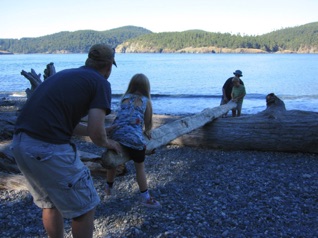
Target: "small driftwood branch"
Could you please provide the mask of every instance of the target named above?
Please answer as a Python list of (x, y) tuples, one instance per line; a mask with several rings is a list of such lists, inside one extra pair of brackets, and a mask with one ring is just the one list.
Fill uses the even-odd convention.
[(45, 80), (52, 75), (54, 75), (56, 72), (55, 67), (53, 62), (52, 62), (48, 64), (47, 63), (46, 69), (44, 71), (44, 80)]
[[(31, 85), (31, 89), (29, 88), (28, 87), (25, 91), (27, 95), (27, 98), (29, 98), (35, 89), (43, 82), (41, 79), (41, 74), (37, 74), (34, 69), (31, 69), (31, 72), (27, 72), (23, 70), (21, 71), (21, 75), (28, 79)], [(54, 63), (50, 62), (52, 63), (47, 64), (46, 68), (44, 71), (44, 80), (56, 73), (54, 65)]]

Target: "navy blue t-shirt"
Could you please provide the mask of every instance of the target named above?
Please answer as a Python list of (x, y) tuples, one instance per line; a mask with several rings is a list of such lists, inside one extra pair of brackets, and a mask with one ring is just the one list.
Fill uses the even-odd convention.
[(15, 129), (16, 133), (22, 131), (35, 138), (51, 143), (58, 144), (69, 143), (74, 129), (81, 119), (88, 114), (88, 110), (92, 108), (97, 108), (105, 110), (106, 115), (110, 113), (111, 97), (111, 90), (110, 83), (96, 70), (84, 66), (79, 68), (63, 70), (53, 75), (40, 84), (27, 101), (22, 110), (16, 122)]

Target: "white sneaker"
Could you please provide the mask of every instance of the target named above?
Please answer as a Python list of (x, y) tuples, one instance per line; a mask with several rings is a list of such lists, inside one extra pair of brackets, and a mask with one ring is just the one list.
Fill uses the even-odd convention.
[(152, 197), (150, 197), (150, 198), (146, 200), (142, 199), (141, 202), (142, 205), (149, 208), (161, 208), (161, 204)]

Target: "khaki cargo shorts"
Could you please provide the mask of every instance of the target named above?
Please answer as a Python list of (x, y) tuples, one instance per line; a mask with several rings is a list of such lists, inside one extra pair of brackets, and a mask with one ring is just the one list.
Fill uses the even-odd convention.
[(52, 208), (56, 207), (61, 213), (64, 218), (75, 218), (84, 214), (95, 208), (99, 204), (100, 200), (95, 188), (93, 182), (89, 169), (84, 165), (80, 159), (74, 144), (53, 144), (41, 141), (33, 138), (24, 133), (20, 133), (14, 136), (11, 148), (19, 168), (25, 177), (27, 182), (28, 189), (33, 197), (34, 203), (41, 208)]

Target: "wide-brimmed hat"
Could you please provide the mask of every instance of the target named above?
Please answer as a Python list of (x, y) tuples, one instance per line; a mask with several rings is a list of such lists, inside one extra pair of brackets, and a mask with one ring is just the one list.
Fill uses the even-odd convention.
[(112, 61), (115, 66), (117, 67), (117, 65), (115, 61), (115, 49), (108, 45), (104, 44), (94, 44), (90, 49), (88, 54), (88, 58), (94, 61), (103, 62), (105, 62)]
[(232, 73), (235, 75), (240, 75), (238, 76), (243, 77), (242, 72), (241, 70), (236, 70), (236, 71)]

